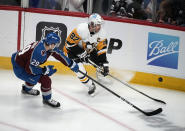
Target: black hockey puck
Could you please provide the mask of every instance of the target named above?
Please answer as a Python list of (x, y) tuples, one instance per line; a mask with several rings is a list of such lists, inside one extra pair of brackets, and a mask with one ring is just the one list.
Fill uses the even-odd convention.
[(162, 82), (163, 80), (162, 76), (161, 78), (160, 76), (158, 79), (159, 82)]

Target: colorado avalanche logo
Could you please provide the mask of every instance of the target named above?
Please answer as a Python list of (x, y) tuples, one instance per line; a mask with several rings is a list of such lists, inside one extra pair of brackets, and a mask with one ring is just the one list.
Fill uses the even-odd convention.
[(41, 50), (41, 55), (44, 56), (46, 52), (45, 50)]
[[(44, 39), (47, 34), (53, 32), (55, 33), (60, 37), (62, 32), (59, 28), (60, 27), (55, 28), (53, 27), (49, 27), (45, 26), (42, 30), (42, 33), (41, 40)], [(60, 41), (58, 46), (62, 43), (62, 39), (60, 38)]]

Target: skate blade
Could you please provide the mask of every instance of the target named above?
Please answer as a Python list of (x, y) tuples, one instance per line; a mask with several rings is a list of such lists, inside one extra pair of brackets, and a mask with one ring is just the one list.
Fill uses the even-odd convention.
[(95, 93), (91, 93), (93, 94), (89, 94), (89, 96), (94, 97), (95, 95)]

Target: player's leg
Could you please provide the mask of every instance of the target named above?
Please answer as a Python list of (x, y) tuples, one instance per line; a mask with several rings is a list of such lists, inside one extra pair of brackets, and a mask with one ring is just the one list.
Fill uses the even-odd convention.
[(38, 90), (32, 89), (35, 84), (36, 86), (37, 82), (41, 83), (41, 88), (43, 99), (43, 103), (53, 107), (59, 107), (60, 105), (60, 103), (55, 101), (56, 100), (51, 99), (51, 80), (46, 74), (45, 76), (41, 75), (31, 75), (27, 73), (24, 69), (24, 68), (21, 67), (14, 61), (15, 55), (14, 53), (12, 56), (11, 62), (12, 62), (14, 74), (20, 79), (24, 81), (25, 81), (25, 83), (22, 88), (22, 93), (24, 93), (32, 95), (37, 95), (41, 93)]
[(36, 85), (36, 84), (40, 77), (40, 75), (36, 75), (38, 76), (28, 74), (26, 71), (22, 70), (22, 74), (17, 74), (17, 77), (22, 80), (25, 81), (25, 84), (22, 85), (22, 92), (23, 94), (27, 94), (36, 96), (40, 94), (40, 91), (36, 89), (33, 89), (34, 85)]
[(111, 84), (112, 81), (109, 80), (111, 79), (109, 79), (101, 73), (100, 69), (96, 68), (96, 77), (98, 81), (104, 84)]
[(36, 85), (41, 76), (42, 75), (33, 75), (29, 74), (24, 70), (23, 70), (21, 75), (17, 76), (22, 80), (25, 81), (25, 84), (22, 85), (22, 92), (23, 94), (27, 94), (36, 96), (40, 94), (40, 91), (36, 89), (33, 89), (34, 85)]
[[(102, 62), (102, 59), (106, 59), (102, 57), (100, 57), (97, 55), (97, 51), (95, 50), (91, 53), (90, 57), (90, 61), (91, 61), (96, 65), (100, 67), (101, 67), (102, 63), (101, 65)], [(108, 78), (107, 80), (107, 77), (106, 77), (102, 74), (100, 69), (98, 68), (96, 68), (96, 77), (99, 82), (106, 84), (111, 84), (111, 83)]]
[[(76, 74), (81, 82), (86, 86), (88, 87), (88, 94), (90, 95), (94, 95), (96, 88), (96, 87), (92, 80), (91, 80), (87, 77), (80, 73), (76, 73)], [(78, 63), (79, 67), (79, 70), (86, 74), (87, 74), (87, 72), (84, 67), (82, 63)]]
[(50, 105), (48, 106), (55, 107), (60, 107), (60, 103), (52, 99), (51, 83), (51, 81), (50, 77), (46, 75), (42, 75), (40, 78), (39, 83), (41, 83), (41, 89), (43, 100), (43, 104)]
[(40, 91), (36, 89), (33, 89), (34, 85), (27, 82), (24, 82), (26, 83), (22, 85), (22, 93), (25, 94), (32, 95), (36, 96), (40, 94)]
[(27, 73), (24, 68), (20, 67), (19, 65), (15, 63), (15, 60), (14, 62), (12, 58), (12, 60), (13, 70), (15, 75), (20, 79), (26, 82), (25, 83), (25, 84), (22, 85), (22, 93), (36, 96), (40, 94), (39, 90), (33, 89), (34, 85), (36, 85), (37, 81), (40, 79), (40, 75), (32, 75)]

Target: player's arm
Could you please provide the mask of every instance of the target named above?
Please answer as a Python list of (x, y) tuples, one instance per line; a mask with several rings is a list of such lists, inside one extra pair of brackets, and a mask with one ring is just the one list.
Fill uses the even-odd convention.
[(71, 60), (67, 57), (64, 55), (63, 51), (57, 48), (53, 49), (53, 50), (51, 54), (52, 56), (66, 66), (69, 66), (71, 62)]
[(102, 66), (103, 71), (101, 73), (105, 76), (107, 76), (109, 72), (109, 67), (106, 54), (107, 46), (107, 39), (105, 39), (101, 41), (97, 44), (96, 49), (97, 47), (98, 62), (98, 64), (101, 68)]
[(51, 55), (56, 59), (62, 63), (66, 66), (69, 66), (67, 67), (72, 68), (70, 69), (76, 72), (78, 72), (78, 66), (74, 61), (70, 59), (66, 56), (64, 55), (63, 51), (57, 48), (53, 49), (53, 50)]
[(97, 47), (96, 45), (98, 59), (99, 63), (108, 63), (107, 60), (106, 54), (107, 50), (107, 39), (105, 39), (103, 40), (99, 42), (98, 41)]
[[(83, 57), (83, 54), (85, 54), (85, 51), (84, 53), (86, 44), (87, 43), (83, 42), (83, 38), (84, 36), (82, 35), (83, 34), (79, 35), (79, 32), (81, 32), (84, 30), (77, 31), (77, 28), (73, 30), (69, 35), (66, 40), (66, 44), (65, 47), (68, 53), (68, 56), (72, 59), (73, 59), (77, 62), (78, 62), (82, 61), (78, 58), (81, 58), (81, 53)], [(82, 36), (83, 36), (82, 38), (81, 36)]]
[(78, 46), (78, 44), (82, 39), (77, 32), (77, 29), (74, 29), (69, 35), (66, 40), (66, 44), (65, 42), (67, 48), (71, 50), (71, 49), (79, 47)]

